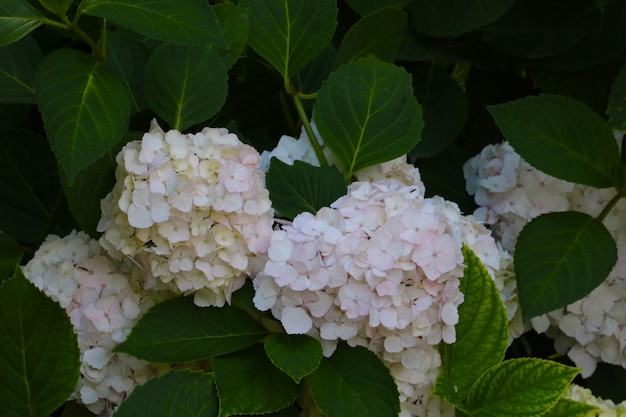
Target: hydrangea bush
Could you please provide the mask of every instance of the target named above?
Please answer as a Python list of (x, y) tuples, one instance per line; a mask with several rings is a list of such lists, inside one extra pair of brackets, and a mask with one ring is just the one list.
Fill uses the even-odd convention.
[(626, 4), (618, 1), (585, 0), (567, 1), (482, 0), (481, 7), (466, 1), (348, 0), (241, 0), (233, 3), (199, 0), (5, 0), (0, 7), (0, 128), (2, 132), (0, 230), (0, 415), (13, 417), (252, 416), (296, 417), (569, 416), (626, 416), (625, 278), (626, 179), (622, 142), (626, 124)]

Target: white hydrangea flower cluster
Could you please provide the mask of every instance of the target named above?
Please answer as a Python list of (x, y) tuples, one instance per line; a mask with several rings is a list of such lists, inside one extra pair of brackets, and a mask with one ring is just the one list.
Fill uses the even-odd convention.
[[(615, 189), (602, 189), (570, 183), (550, 176), (536, 169), (523, 160), (507, 142), (497, 145), (489, 145), (479, 154), (464, 165), (468, 193), (475, 195), (476, 202), (481, 206), (474, 214), (477, 220), (490, 224), (504, 247), (513, 251), (519, 232), (526, 223), (540, 214), (570, 210), (579, 211), (596, 217), (616, 193)], [(532, 320), (532, 324), (536, 331), (543, 332), (555, 339), (555, 348), (562, 354), (567, 354), (582, 371), (583, 377), (588, 377), (594, 372), (597, 362), (601, 361), (626, 367), (626, 233), (626, 201), (621, 200), (603, 222), (616, 240), (618, 248), (618, 261), (608, 278), (588, 295), (566, 307)]]
[(114, 347), (123, 342), (141, 314), (157, 302), (169, 297), (168, 293), (143, 290), (140, 276), (133, 277), (133, 272), (139, 272), (131, 262), (117, 262), (107, 257), (98, 243), (82, 232), (74, 232), (63, 238), (50, 235), (37, 251), (32, 259), (23, 269), (24, 275), (36, 286), (65, 309), (77, 334), (81, 360), (80, 379), (72, 398), (85, 405), (90, 411), (101, 416), (110, 416), (114, 410), (133, 389), (164, 370), (165, 365), (155, 365), (122, 353), (113, 352)]
[[(317, 214), (303, 213), (273, 234), (268, 251), (269, 259), (263, 271), (254, 278), (255, 294), (254, 301), (257, 308), (271, 311), (289, 333), (306, 333), (320, 339), (327, 355), (332, 354), (338, 340), (346, 340), (348, 344), (364, 346), (377, 353), (390, 369), (400, 389), (403, 416), (453, 416), (453, 408), (430, 395), (441, 365), (441, 357), (435, 345), (443, 341), (450, 344), (456, 340), (455, 327), (458, 321), (458, 305), (464, 300), (458, 286), (464, 269), (461, 248), (463, 242), (474, 250), (492, 273), (501, 268), (501, 262), (507, 262), (487, 230), (469, 217), (462, 216), (457, 206), (438, 197), (426, 199), (418, 170), (399, 159), (358, 174), (371, 180), (351, 183), (347, 194), (328, 207), (320, 209)], [(508, 276), (506, 272), (496, 279), (503, 292), (515, 292), (514, 281), (505, 283)]]
[(115, 258), (131, 257), (153, 275), (151, 285), (164, 285), (182, 294), (194, 294), (195, 303), (200, 306), (221, 306), (228, 302), (232, 293), (243, 285), (247, 275), (254, 272), (262, 262), (268, 246), (273, 222), (273, 212), (268, 192), (264, 185), (264, 173), (258, 169), (262, 159), (254, 148), (239, 141), (236, 135), (224, 129), (206, 128), (196, 134), (183, 134), (175, 130), (164, 132), (154, 121), (150, 130), (141, 140), (128, 143), (117, 157), (116, 187), (102, 202), (103, 214), (97, 230), (104, 232), (99, 242)]
[(597, 412), (590, 413), (589, 416), (598, 417), (626, 417), (626, 400), (616, 405), (612, 400), (607, 400), (594, 396), (591, 390), (582, 387), (575, 384), (571, 384), (568, 389), (565, 395), (565, 398), (578, 402), (587, 404), (598, 408)]

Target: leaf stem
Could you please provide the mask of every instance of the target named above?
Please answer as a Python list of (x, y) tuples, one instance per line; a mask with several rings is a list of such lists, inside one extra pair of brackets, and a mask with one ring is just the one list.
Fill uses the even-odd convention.
[(620, 199), (625, 196), (625, 191), (620, 191), (609, 201), (600, 214), (596, 217), (599, 221), (603, 221), (606, 217), (612, 210)]
[(314, 99), (317, 97), (317, 92), (311, 93), (307, 93), (297, 92), (297, 94), (299, 98), (307, 100)]
[(96, 55), (99, 62), (104, 63), (106, 62), (106, 58), (102, 48), (99, 47), (91, 37), (80, 28), (77, 23), (78, 19), (78, 14), (77, 17), (72, 23), (67, 17), (63, 16), (62, 18), (63, 22), (58, 22), (51, 20), (46, 19), (45, 23), (54, 26), (62, 28), (73, 32), (79, 36), (93, 51)]
[(293, 94), (292, 92), (293, 101), (304, 128), (307, 134), (310, 143), (321, 166), (327, 166), (329, 165), (327, 161), (315, 134), (312, 129), (307, 115), (303, 107), (302, 103), (298, 94)]

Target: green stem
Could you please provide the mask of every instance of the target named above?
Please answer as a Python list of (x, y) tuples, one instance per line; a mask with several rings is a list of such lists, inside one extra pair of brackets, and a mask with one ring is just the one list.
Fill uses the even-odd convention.
[(625, 196), (625, 191), (621, 191), (616, 194), (609, 202), (604, 208), (600, 214), (596, 217), (599, 221), (603, 221), (606, 217), (613, 209), (614, 207), (621, 198)]
[(297, 94), (299, 98), (306, 100), (314, 99), (317, 97), (317, 93), (316, 92), (312, 93), (306, 93), (298, 92)]
[(323, 152), (315, 134), (312, 129), (307, 115), (303, 107), (302, 103), (298, 94), (292, 94), (295, 106), (299, 116), (303, 124), (305, 130), (308, 136), (310, 143), (313, 148), (317, 158), (321, 166), (327, 166), (328, 163)]
[[(77, 23), (78, 19), (78, 14), (73, 23), (67, 17), (63, 16), (63, 23), (59, 22), (51, 21), (49, 22), (56, 22), (53, 26), (62, 27), (62, 28), (73, 32), (79, 36), (95, 53), (99, 62), (103, 63), (106, 61), (106, 57), (102, 48), (99, 47), (93, 39), (79, 27)], [(52, 23), (44, 22), (50, 24)]]

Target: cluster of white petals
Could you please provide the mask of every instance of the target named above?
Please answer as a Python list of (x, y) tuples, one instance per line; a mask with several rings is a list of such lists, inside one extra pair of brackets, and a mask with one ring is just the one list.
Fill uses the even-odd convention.
[(163, 365), (154, 365), (123, 353), (116, 353), (112, 350), (125, 339), (140, 315), (157, 302), (169, 296), (167, 292), (147, 291), (142, 287), (141, 273), (132, 262), (118, 262), (108, 257), (98, 243), (82, 232), (74, 232), (63, 238), (50, 235), (37, 251), (32, 259), (23, 269), (25, 276), (36, 286), (65, 309), (77, 334), (81, 360), (80, 379), (72, 398), (85, 405), (90, 411), (101, 416), (110, 416), (115, 408), (134, 388), (165, 369)]
[[(303, 213), (273, 233), (268, 250), (269, 259), (262, 272), (254, 278), (255, 306), (262, 311), (269, 310), (281, 321), (287, 333), (296, 334), (306, 333), (321, 340), (326, 356), (333, 353), (337, 341), (342, 340), (353, 346), (364, 346), (377, 353), (389, 368), (399, 387), (402, 405), (402, 416), (454, 416), (453, 408), (430, 395), (441, 365), (441, 357), (436, 346), (441, 342), (452, 343), (456, 340), (455, 327), (458, 321), (458, 308), (464, 297), (458, 288), (464, 267), (461, 248), (464, 243), (475, 251), (492, 275), (511, 259), (502, 257), (503, 252), (495, 243), (488, 230), (471, 218), (462, 215), (457, 205), (438, 197), (426, 198), (418, 170), (399, 159), (361, 172), (358, 177), (368, 179), (350, 184), (347, 194), (328, 207), (320, 209), (317, 214)], [(507, 271), (497, 277), (502, 293), (510, 292), (515, 297), (515, 285)]]
[[(602, 189), (570, 183), (550, 176), (536, 169), (523, 160), (507, 142), (497, 145), (488, 145), (480, 154), (466, 163), (464, 167), (468, 191), (480, 206), (473, 214), (477, 219), (490, 225), (504, 247), (513, 252), (519, 232), (525, 224), (540, 214), (573, 210), (597, 216), (616, 193), (615, 189)], [(597, 362), (601, 361), (626, 367), (626, 232), (626, 202), (622, 198), (603, 222), (618, 244), (618, 261), (606, 280), (588, 295), (568, 306), (532, 320), (532, 324), (536, 331), (543, 332), (555, 339), (555, 347), (562, 354), (567, 354), (582, 371), (583, 377), (588, 377), (594, 372)]]
[(194, 294), (195, 303), (200, 306), (221, 306), (228, 302), (232, 293), (243, 285), (246, 278), (262, 262), (268, 246), (273, 222), (273, 212), (268, 192), (264, 186), (264, 173), (260, 171), (261, 157), (254, 148), (239, 141), (238, 137), (225, 129), (207, 128), (196, 134), (182, 134), (176, 130), (165, 132), (154, 121), (151, 129), (141, 140), (128, 143), (118, 155), (115, 188), (102, 202), (102, 217), (97, 230), (104, 232), (99, 242), (115, 258), (130, 257), (152, 274), (147, 286), (165, 286), (179, 293)]
[(594, 396), (591, 390), (582, 387), (572, 383), (568, 388), (564, 398), (596, 407), (598, 410), (589, 414), (589, 416), (598, 417), (622, 417), (626, 416), (626, 400), (616, 405), (612, 400), (607, 400)]

